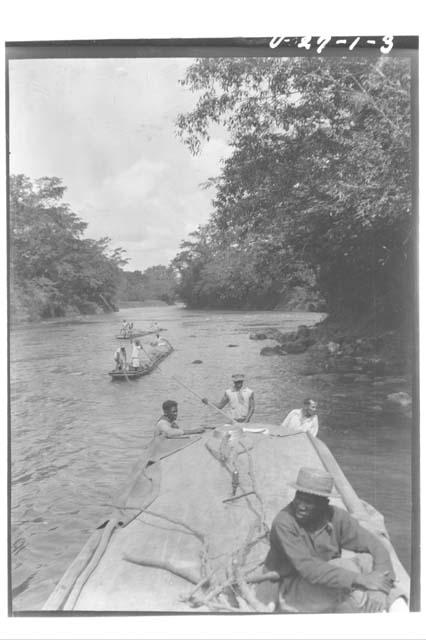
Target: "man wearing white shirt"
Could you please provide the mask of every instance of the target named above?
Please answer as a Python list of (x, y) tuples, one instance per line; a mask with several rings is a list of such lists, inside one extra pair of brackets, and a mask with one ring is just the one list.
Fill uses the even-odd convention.
[(311, 433), (312, 436), (317, 436), (319, 427), (317, 413), (317, 403), (311, 398), (306, 398), (303, 403), (303, 407), (300, 409), (295, 409), (290, 412), (282, 423), (281, 426), (290, 432), (298, 432), (302, 431)]
[[(234, 421), (242, 423), (248, 423), (253, 415), (255, 409), (254, 392), (248, 387), (244, 386), (245, 376), (242, 374), (234, 374), (232, 377), (233, 384), (232, 388), (227, 389), (219, 403), (213, 405), (222, 410), (226, 405), (230, 418)], [(205, 404), (209, 404), (208, 398), (203, 398), (202, 401)]]

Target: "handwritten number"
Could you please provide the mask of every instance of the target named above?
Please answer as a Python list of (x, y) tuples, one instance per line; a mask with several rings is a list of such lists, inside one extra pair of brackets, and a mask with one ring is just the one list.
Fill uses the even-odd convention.
[(298, 48), (304, 48), (308, 50), (311, 48), (311, 43), (310, 45), (311, 37), (312, 36), (303, 36), (300, 43), (297, 44)]
[(271, 49), (272, 48), (275, 48), (279, 46), (282, 42), (284, 39), (284, 37), (273, 37), (270, 41), (269, 45)]
[(386, 54), (390, 52), (392, 50), (393, 46), (393, 36), (383, 36), (382, 40), (384, 44), (380, 48), (380, 52)]
[(356, 37), (349, 47), (349, 50), (353, 50), (359, 41), (360, 39), (360, 37)]
[[(380, 53), (387, 54), (392, 50), (394, 45), (394, 36), (382, 36), (383, 43), (380, 47)], [(320, 54), (331, 40), (331, 36), (319, 36), (316, 41), (317, 47), (317, 52)], [(270, 48), (275, 49), (284, 42), (288, 42), (292, 39), (281, 36), (275, 36), (270, 39), (269, 46)], [(312, 36), (302, 36), (297, 45), (298, 48), (304, 48), (308, 50), (311, 48), (312, 44), (311, 45)], [(360, 36), (356, 36), (348, 47), (351, 52), (356, 47), (361, 38)], [(338, 39), (335, 44), (346, 44), (347, 40), (345, 39)], [(367, 40), (367, 44), (375, 44), (376, 40)]]
[(317, 45), (319, 45), (316, 52), (321, 53), (322, 51), (331, 39), (331, 37), (327, 36), (322, 36), (317, 39)]

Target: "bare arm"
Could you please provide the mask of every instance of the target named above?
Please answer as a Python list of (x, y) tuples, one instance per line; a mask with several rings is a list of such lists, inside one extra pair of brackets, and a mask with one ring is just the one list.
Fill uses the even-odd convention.
[(191, 429), (184, 429), (184, 435), (188, 435), (202, 433), (206, 430), (205, 429), (201, 427), (197, 428)]
[(246, 422), (249, 422), (254, 412), (255, 408), (255, 403), (254, 394), (253, 392), (249, 399), (249, 407), (248, 414), (246, 418)]
[(229, 401), (229, 399), (226, 392), (218, 403), (214, 403), (210, 402), (207, 398), (202, 398), (202, 402), (205, 404), (211, 404), (217, 408), (219, 409), (223, 409)]
[(315, 416), (311, 426), (309, 430), (312, 436), (316, 437), (318, 433), (319, 427), (318, 418), (319, 417)]
[(157, 427), (159, 433), (163, 434), (167, 438), (177, 438), (185, 435), (185, 431), (177, 426), (173, 426), (165, 420), (159, 420)]

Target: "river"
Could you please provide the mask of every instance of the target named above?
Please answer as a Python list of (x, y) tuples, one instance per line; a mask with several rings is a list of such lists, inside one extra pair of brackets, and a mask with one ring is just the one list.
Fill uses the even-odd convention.
[[(108, 505), (151, 436), (154, 422), (161, 413), (161, 403), (169, 397), (179, 402), (179, 422), (189, 426), (218, 424), (219, 416), (167, 376), (176, 375), (197, 392), (217, 402), (227, 386), (232, 372), (243, 371), (256, 397), (255, 421), (279, 422), (308, 395), (318, 400), (320, 436), (330, 448), (360, 497), (371, 503), (382, 513), (395, 548), (406, 569), (410, 571), (411, 465), (410, 422), (406, 417), (381, 414), (374, 408), (389, 391), (383, 386), (345, 382), (330, 384), (300, 374), (303, 355), (263, 357), (258, 354), (265, 343), (249, 340), (249, 332), (267, 326), (287, 330), (319, 321), (322, 315), (313, 313), (189, 311), (183, 308), (162, 306), (126, 309), (114, 314), (31, 324), (11, 331), (10, 342), (11, 472), (11, 542), (13, 611), (39, 610), (69, 564), (81, 548), (94, 527), (108, 514)], [(112, 367), (112, 357), (118, 342), (114, 337), (123, 318), (133, 320), (135, 327), (145, 328), (154, 320), (168, 329), (166, 336), (176, 349), (152, 375), (128, 382), (112, 382), (107, 373)]]

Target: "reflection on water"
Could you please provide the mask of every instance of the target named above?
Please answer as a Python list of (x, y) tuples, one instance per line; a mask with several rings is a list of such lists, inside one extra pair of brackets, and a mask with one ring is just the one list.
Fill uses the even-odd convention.
[[(270, 312), (194, 312), (175, 307), (129, 309), (116, 314), (75, 320), (40, 323), (13, 331), (11, 337), (11, 372), (12, 578), (14, 610), (35, 610), (40, 608), (71, 561), (79, 551), (92, 529), (108, 515), (105, 504), (109, 504), (151, 435), (163, 401), (170, 397), (179, 401), (180, 423), (190, 426), (217, 424), (217, 416), (168, 376), (177, 375), (196, 392), (213, 400), (220, 398), (233, 372), (243, 370), (256, 394), (256, 421), (278, 422), (307, 396), (313, 395), (319, 402), (320, 436), (329, 446), (359, 495), (382, 512), (398, 555), (408, 571), (410, 563), (411, 470), (410, 425), (406, 418), (383, 415), (374, 409), (389, 390), (369, 384), (332, 384), (299, 375), (304, 356), (260, 357), (259, 352), (264, 343), (248, 340), (249, 332), (267, 325), (292, 330), (300, 324), (310, 324), (320, 319), (319, 314)], [(154, 320), (168, 329), (167, 337), (177, 350), (163, 362), (161, 370), (134, 381), (113, 383), (107, 374), (117, 342), (114, 337), (122, 318), (131, 319), (137, 327), (144, 328)]]

